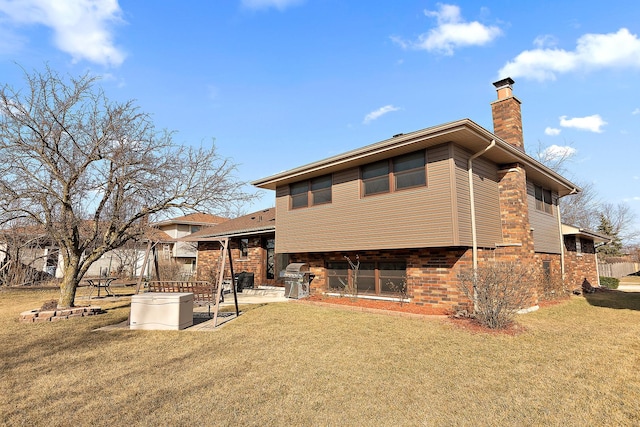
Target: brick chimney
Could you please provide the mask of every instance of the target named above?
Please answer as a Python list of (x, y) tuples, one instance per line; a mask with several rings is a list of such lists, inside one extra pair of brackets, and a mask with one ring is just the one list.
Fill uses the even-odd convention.
[[(502, 241), (496, 244), (495, 259), (504, 262), (515, 262), (524, 264), (533, 263), (535, 258), (535, 252), (529, 216), (526, 172), (521, 163), (501, 164), (498, 171), (498, 185), (502, 232)], [(520, 101), (512, 94), (512, 86), (514, 82), (510, 77), (493, 83), (497, 90), (498, 99), (491, 103), (494, 126), (494, 134), (519, 150), (524, 151)], [(531, 305), (536, 305), (538, 297), (534, 288)]]
[(493, 83), (497, 90), (498, 99), (491, 104), (494, 128), (494, 134), (515, 147), (524, 152), (523, 132), (522, 128), (521, 103), (512, 93), (512, 86), (515, 82), (509, 77)]

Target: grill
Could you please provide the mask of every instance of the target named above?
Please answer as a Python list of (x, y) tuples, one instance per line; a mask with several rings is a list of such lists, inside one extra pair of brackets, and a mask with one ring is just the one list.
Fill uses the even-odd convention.
[(299, 299), (304, 298), (309, 296), (309, 285), (314, 276), (309, 271), (309, 266), (305, 263), (290, 263), (279, 275), (284, 278), (285, 290), (285, 296), (289, 298)]

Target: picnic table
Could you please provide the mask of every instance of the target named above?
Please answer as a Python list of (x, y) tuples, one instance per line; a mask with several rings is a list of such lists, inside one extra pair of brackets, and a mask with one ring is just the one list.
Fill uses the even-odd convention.
[(100, 297), (100, 288), (104, 288), (108, 296), (115, 296), (110, 287), (112, 282), (118, 278), (114, 277), (99, 277), (97, 278), (90, 278), (86, 279), (87, 285), (92, 288), (97, 287), (97, 297)]

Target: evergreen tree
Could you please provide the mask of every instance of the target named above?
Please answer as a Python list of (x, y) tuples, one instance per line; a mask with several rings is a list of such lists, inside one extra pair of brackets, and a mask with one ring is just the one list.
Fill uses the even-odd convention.
[(607, 216), (601, 213), (600, 216), (600, 223), (597, 228), (597, 231), (602, 234), (606, 235), (612, 238), (611, 242), (605, 245), (598, 247), (598, 253), (609, 256), (619, 256), (623, 255), (622, 248), (623, 247), (622, 242), (619, 236), (619, 232), (620, 230), (615, 227)]

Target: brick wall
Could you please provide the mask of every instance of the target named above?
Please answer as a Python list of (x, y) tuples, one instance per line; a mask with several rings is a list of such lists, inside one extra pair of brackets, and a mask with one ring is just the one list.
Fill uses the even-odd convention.
[(581, 243), (581, 253), (577, 253), (576, 236), (570, 235), (564, 236), (565, 254), (565, 281), (566, 287), (570, 290), (580, 287), (585, 277), (593, 287), (599, 285), (599, 279), (597, 269), (597, 260), (594, 242), (591, 240), (578, 237)]
[[(266, 250), (262, 244), (262, 237), (249, 237), (247, 256), (242, 258), (239, 245), (240, 241), (234, 238), (230, 242), (234, 273), (239, 273), (244, 271), (249, 272), (254, 274), (254, 286), (265, 285), (275, 285), (275, 280), (268, 280), (266, 277)], [(212, 271), (216, 279), (219, 266), (220, 254), (220, 242), (199, 242), (198, 247), (197, 276), (199, 280), (212, 280)], [(225, 278), (231, 278), (228, 262), (225, 268)]]
[[(537, 289), (537, 293), (541, 301), (556, 299), (568, 295), (569, 290), (562, 279), (561, 258), (560, 254), (536, 253), (534, 258), (536, 267), (537, 279), (538, 284)], [(548, 267), (548, 270), (545, 269), (545, 262)]]
[[(406, 265), (406, 276), (407, 292), (411, 298), (410, 303), (435, 309), (443, 312), (452, 311), (459, 308), (469, 308), (470, 301), (461, 293), (458, 287), (458, 274), (465, 269), (472, 268), (471, 250), (467, 248), (426, 248), (420, 249), (374, 251), (363, 251), (357, 253), (361, 262), (384, 261), (404, 261)], [(310, 272), (316, 276), (311, 283), (310, 289), (312, 294), (329, 292), (325, 263), (331, 261), (345, 261), (345, 255), (355, 262), (356, 253), (333, 252), (331, 253), (316, 253), (294, 254), (290, 255), (291, 262), (304, 262), (308, 264)], [(398, 295), (386, 294), (391, 297)]]

